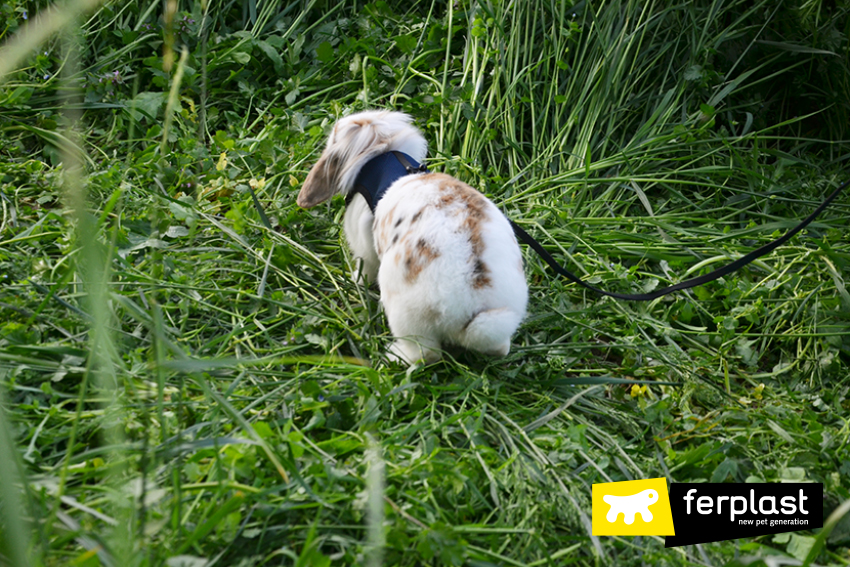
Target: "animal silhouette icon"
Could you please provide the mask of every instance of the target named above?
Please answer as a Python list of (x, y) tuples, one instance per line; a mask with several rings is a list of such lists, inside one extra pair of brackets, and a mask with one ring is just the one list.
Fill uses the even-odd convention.
[(636, 514), (640, 514), (643, 521), (647, 523), (652, 521), (653, 516), (648, 507), (653, 504), (657, 503), (659, 499), (658, 492), (653, 489), (648, 489), (629, 496), (621, 496), (607, 495), (603, 496), (603, 501), (611, 506), (606, 516), (608, 523), (615, 523), (619, 514), (623, 512), (625, 524), (630, 525), (634, 523)]

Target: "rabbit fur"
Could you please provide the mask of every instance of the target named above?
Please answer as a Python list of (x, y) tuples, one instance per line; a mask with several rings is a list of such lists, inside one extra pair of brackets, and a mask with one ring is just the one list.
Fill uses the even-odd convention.
[[(358, 283), (377, 281), (389, 325), (396, 340), (390, 348), (390, 357), (412, 364), (421, 359), (431, 363), (439, 358), (442, 344), (454, 344), (492, 355), (506, 355), (510, 349), (510, 339), (525, 315), (528, 291), (520, 250), (509, 221), (484, 195), (453, 177), (438, 173), (424, 173), (402, 176), (391, 185), (372, 213), (365, 199), (358, 192), (350, 202), (344, 216), (344, 231), (358, 268), (353, 276)], [(428, 152), (425, 139), (406, 114), (387, 111), (367, 111), (343, 117), (333, 127), (324, 151), (308, 175), (296, 200), (302, 208), (313, 207), (337, 194), (348, 195), (362, 167), (371, 159), (389, 151), (401, 151), (421, 163)]]

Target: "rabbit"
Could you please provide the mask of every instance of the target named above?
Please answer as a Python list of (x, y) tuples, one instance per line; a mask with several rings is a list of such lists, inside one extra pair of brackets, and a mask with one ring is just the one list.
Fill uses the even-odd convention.
[(442, 173), (411, 173), (394, 180), (373, 210), (362, 193), (353, 194), (355, 181), (366, 162), (389, 152), (403, 152), (417, 162), (425, 160), (428, 144), (409, 116), (399, 112), (374, 110), (353, 114), (339, 120), (332, 128), (326, 147), (306, 178), (296, 201), (301, 208), (311, 208), (340, 193), (349, 199), (344, 218), (344, 232), (358, 267), (353, 275), (356, 283), (378, 282), (381, 300), (394, 340), (387, 358), (414, 364), (423, 359), (427, 364), (440, 359), (442, 345), (453, 344), (494, 356), (508, 355), (512, 336), (526, 314), (528, 292), (521, 252), (509, 221), (489, 199), (465, 183)]

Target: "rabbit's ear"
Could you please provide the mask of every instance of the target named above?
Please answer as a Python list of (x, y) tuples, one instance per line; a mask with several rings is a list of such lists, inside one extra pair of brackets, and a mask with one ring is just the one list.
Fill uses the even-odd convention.
[(337, 155), (322, 155), (308, 175), (297, 198), (297, 204), (303, 208), (310, 208), (326, 201), (340, 191), (339, 185), (341, 170), (341, 161)]

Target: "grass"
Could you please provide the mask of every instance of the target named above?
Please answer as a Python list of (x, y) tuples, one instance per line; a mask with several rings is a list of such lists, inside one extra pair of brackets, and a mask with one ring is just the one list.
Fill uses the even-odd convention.
[[(809, 2), (796, 6), (723, 1), (705, 5), (627, 2), (571, 5), (548, 1), (388, 5), (383, 3), (257, 2), (179, 4), (169, 23), (159, 3), (103, 5), (77, 22), (77, 44), (44, 35), (38, 54), (18, 39), (26, 5), (13, 3), (6, 9), (0, 120), (0, 378), (1, 563), (16, 565), (638, 565), (766, 565), (778, 559), (830, 566), (850, 563), (850, 486), (850, 298), (846, 286), (850, 253), (846, 232), (850, 196), (844, 194), (803, 234), (733, 277), (645, 304), (602, 299), (554, 277), (541, 261), (526, 251), (531, 305), (508, 358), (491, 359), (451, 348), (441, 363), (409, 370), (381, 360), (390, 339), (375, 290), (353, 285), (341, 230), (342, 200), (313, 211), (298, 210), (293, 200), (335, 117), (361, 108), (390, 107), (412, 113), (431, 144), (430, 168), (447, 171), (482, 190), (571, 269), (602, 288), (632, 293), (674, 283), (737, 258), (790, 228), (847, 176), (847, 9)], [(656, 477), (678, 482), (821, 481), (828, 529), (666, 550), (660, 538), (594, 538), (589, 529), (591, 483)], [(172, 68), (161, 50), (169, 32), (173, 37)], [(270, 221), (267, 228), (248, 188), (253, 189)]]

